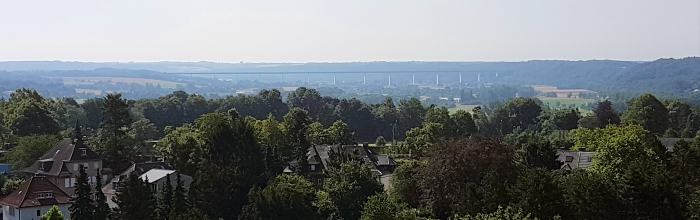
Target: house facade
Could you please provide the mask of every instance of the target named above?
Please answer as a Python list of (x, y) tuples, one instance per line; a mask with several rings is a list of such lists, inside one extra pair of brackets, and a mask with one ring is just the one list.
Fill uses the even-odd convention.
[(64, 219), (70, 220), (69, 209), (71, 196), (60, 187), (55, 184), (46, 177), (42, 176), (35, 176), (22, 185), (15, 191), (0, 200), (0, 205), (2, 205), (2, 212), (3, 220), (39, 220), (52, 206), (56, 205), (64, 215)]

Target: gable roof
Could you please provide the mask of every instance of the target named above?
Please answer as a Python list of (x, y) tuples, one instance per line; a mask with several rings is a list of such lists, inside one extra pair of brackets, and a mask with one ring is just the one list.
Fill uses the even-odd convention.
[[(16, 190), (0, 200), (0, 204), (18, 208), (53, 205), (58, 204), (65, 204), (70, 203), (71, 198), (68, 194), (46, 178), (42, 176), (35, 176), (22, 185)], [(54, 196), (50, 198), (40, 198), (39, 193), (50, 193)]]
[(175, 170), (157, 169), (152, 169), (139, 176), (139, 178), (145, 181), (148, 181), (148, 183), (152, 183), (157, 181), (167, 176), (168, 175), (176, 172)]
[[(59, 175), (64, 166), (64, 162), (87, 161), (100, 160), (99, 156), (87, 146), (79, 144), (76, 146), (71, 139), (66, 138), (61, 141), (54, 147), (42, 156), (30, 166), (24, 169), (24, 172), (54, 176)], [(46, 170), (42, 169), (42, 163), (44, 162), (52, 163), (50, 169)], [(83, 154), (83, 149), (85, 150), (85, 154)]]

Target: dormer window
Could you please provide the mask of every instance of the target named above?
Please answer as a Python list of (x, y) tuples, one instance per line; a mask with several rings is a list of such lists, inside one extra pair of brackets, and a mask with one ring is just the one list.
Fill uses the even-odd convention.
[(49, 199), (54, 198), (54, 195), (52, 191), (45, 191), (43, 192), (37, 192), (37, 199)]
[(87, 149), (85, 148), (80, 148), (81, 152), (81, 156), (87, 156)]

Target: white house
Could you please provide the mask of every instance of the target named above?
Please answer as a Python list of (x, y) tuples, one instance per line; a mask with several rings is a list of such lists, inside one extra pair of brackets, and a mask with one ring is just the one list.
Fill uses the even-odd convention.
[(42, 176), (35, 176), (25, 183), (12, 193), (0, 200), (0, 205), (2, 205), (3, 216), (3, 220), (38, 220), (54, 205), (58, 206), (63, 214), (65, 219), (70, 220), (69, 210), (71, 197), (53, 182)]

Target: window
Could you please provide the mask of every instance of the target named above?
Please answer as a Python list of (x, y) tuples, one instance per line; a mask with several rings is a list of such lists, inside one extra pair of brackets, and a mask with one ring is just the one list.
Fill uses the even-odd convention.
[(14, 216), (15, 214), (15, 208), (13, 207), (9, 207), (9, 214), (10, 216)]
[(36, 214), (37, 216), (41, 216), (41, 211), (40, 210), (36, 210)]
[(79, 169), (79, 164), (73, 164), (74, 170), (78, 171)]
[(311, 165), (310, 169), (311, 171), (315, 171), (315, 165)]
[(40, 199), (47, 199), (54, 198), (53, 192), (51, 191), (45, 191), (41, 192), (37, 192), (37, 198)]
[(71, 187), (70, 178), (65, 178), (64, 181), (64, 187), (68, 188)]
[(88, 149), (84, 148), (79, 149), (81, 150), (81, 156), (87, 156), (87, 150)]

